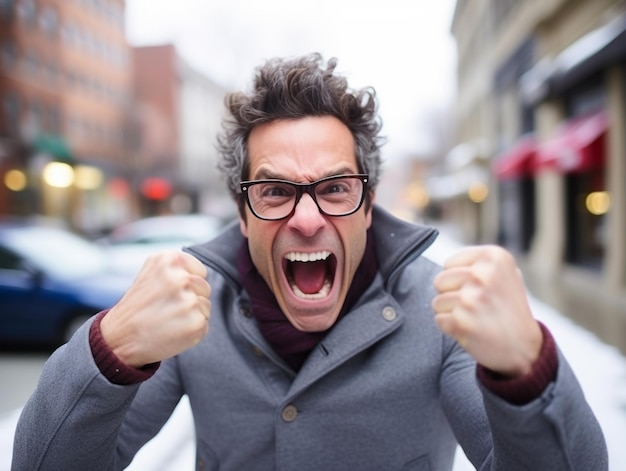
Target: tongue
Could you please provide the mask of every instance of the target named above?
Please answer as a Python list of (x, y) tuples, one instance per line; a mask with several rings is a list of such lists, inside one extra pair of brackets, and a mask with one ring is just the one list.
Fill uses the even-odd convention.
[(316, 262), (298, 262), (292, 263), (292, 273), (294, 281), (301, 291), (306, 294), (313, 294), (319, 292), (323, 286), (326, 274), (326, 262), (322, 261)]

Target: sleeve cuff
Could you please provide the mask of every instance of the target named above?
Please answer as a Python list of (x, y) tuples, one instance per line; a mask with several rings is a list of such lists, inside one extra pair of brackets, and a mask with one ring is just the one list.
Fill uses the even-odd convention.
[(556, 380), (558, 368), (558, 357), (556, 345), (552, 335), (545, 325), (539, 322), (543, 337), (542, 347), (538, 358), (534, 364), (531, 372), (524, 376), (512, 379), (506, 378), (499, 374), (480, 365), (477, 365), (476, 373), (479, 380), (485, 388), (510, 403), (516, 405), (524, 405), (539, 397), (550, 383)]
[(92, 354), (95, 362), (102, 374), (112, 383), (120, 385), (128, 385), (140, 383), (152, 377), (159, 367), (161, 362), (149, 364), (141, 368), (135, 368), (127, 365), (118, 358), (103, 338), (100, 328), (101, 320), (108, 313), (108, 309), (100, 312), (96, 317), (90, 327), (89, 338), (89, 342)]

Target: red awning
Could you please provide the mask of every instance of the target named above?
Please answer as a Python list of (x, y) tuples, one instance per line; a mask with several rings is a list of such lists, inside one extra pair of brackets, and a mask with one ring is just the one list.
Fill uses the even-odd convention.
[(580, 173), (604, 168), (605, 152), (604, 138), (609, 124), (606, 112), (602, 111), (597, 113), (573, 120), (564, 125), (555, 136), (539, 146), (535, 163), (538, 170), (550, 168), (566, 173)]
[(534, 136), (528, 135), (517, 141), (511, 148), (496, 159), (493, 168), (495, 175), (501, 180), (520, 178), (533, 174), (535, 156), (537, 149), (537, 143)]

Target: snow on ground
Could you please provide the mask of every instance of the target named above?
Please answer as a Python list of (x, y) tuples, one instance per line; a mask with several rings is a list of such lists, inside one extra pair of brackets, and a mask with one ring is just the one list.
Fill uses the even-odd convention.
[[(529, 295), (534, 315), (551, 330), (560, 348), (568, 359), (577, 375), (588, 400), (604, 431), (609, 451), (610, 471), (626, 471), (626, 448), (623, 444), (626, 436), (626, 358), (616, 349), (603, 343), (592, 333), (578, 326), (558, 312)], [(160, 433), (140, 451), (127, 469), (131, 471), (151, 471), (155, 469), (167, 471), (189, 470), (194, 469), (195, 453), (193, 423), (188, 401), (185, 397)], [(19, 410), (0, 419), (0, 471), (9, 471), (14, 428), (19, 415)], [(440, 264), (460, 247), (451, 239), (441, 236), (425, 254)], [(453, 471), (469, 471), (474, 469), (459, 450)]]

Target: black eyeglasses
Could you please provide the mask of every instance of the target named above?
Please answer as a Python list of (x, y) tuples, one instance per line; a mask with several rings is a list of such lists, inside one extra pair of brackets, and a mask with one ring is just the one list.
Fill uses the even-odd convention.
[(350, 174), (327, 177), (311, 183), (297, 183), (289, 181), (276, 179), (245, 181), (240, 182), (240, 188), (252, 213), (258, 218), (264, 220), (279, 220), (291, 216), (304, 193), (309, 194), (316, 204), (322, 214), (336, 217), (347, 216), (356, 212), (362, 205), (368, 180), (368, 174)]

